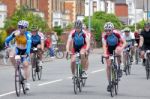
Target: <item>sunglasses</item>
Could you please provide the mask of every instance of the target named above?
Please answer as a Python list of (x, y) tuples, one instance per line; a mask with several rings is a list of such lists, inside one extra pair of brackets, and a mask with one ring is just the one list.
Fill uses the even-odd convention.
[(27, 28), (21, 25), (19, 25), (18, 28), (20, 29), (24, 29)]
[(106, 32), (111, 32), (111, 30), (103, 30)]

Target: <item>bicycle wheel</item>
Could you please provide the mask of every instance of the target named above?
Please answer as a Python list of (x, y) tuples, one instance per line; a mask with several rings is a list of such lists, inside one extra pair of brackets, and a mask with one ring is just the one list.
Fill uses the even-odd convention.
[(61, 59), (64, 57), (64, 52), (60, 51), (61, 50), (56, 50), (55, 54), (56, 58)]
[(38, 79), (39, 80), (41, 80), (42, 74), (42, 66), (39, 66), (38, 69), (37, 73)]
[(16, 67), (15, 74), (15, 88), (16, 94), (19, 98), (20, 95), (21, 89), (21, 76), (20, 78), (21, 71), (19, 67), (20, 66)]
[(35, 53), (33, 54), (32, 63), (32, 80), (35, 81), (36, 79), (36, 67), (37, 61)]
[(118, 72), (119, 71), (115, 70), (115, 93), (117, 96), (118, 92), (118, 82), (119, 84), (118, 77)]
[(82, 86), (85, 87), (86, 81), (86, 79), (82, 79)]
[(148, 60), (146, 60), (146, 66), (145, 67), (146, 71), (146, 75), (147, 81), (149, 79), (149, 75), (150, 71), (149, 70), (149, 66), (150, 64)]
[(136, 64), (138, 64), (139, 60), (139, 56), (138, 51), (136, 48), (135, 58), (136, 60)]
[(25, 95), (27, 90), (25, 88), (25, 84), (24, 79), (22, 85), (23, 92)]
[(73, 79), (74, 89), (74, 93), (77, 94), (78, 92), (78, 91), (77, 78), (75, 76)]
[(110, 91), (111, 97), (114, 97), (115, 91), (114, 80), (115, 82), (114, 78), (115, 80), (114, 76), (115, 76), (112, 65), (111, 64), (110, 73), (110, 80), (111, 84), (110, 82), (111, 90)]
[(44, 58), (48, 58), (49, 55), (50, 57), (49, 50), (48, 50), (43, 53), (44, 57)]
[(131, 58), (132, 57), (128, 56), (128, 69), (127, 67), (128, 75), (132, 74), (131, 73)]

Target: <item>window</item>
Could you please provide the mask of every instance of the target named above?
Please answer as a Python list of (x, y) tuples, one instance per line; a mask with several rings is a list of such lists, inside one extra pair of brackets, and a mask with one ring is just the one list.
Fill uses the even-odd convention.
[(31, 9), (39, 9), (39, 0), (20, 0), (20, 5), (23, 6), (21, 5), (26, 5)]
[(58, 26), (58, 21), (55, 21), (54, 24), (54, 26)]
[(93, 1), (93, 12), (96, 12), (97, 10), (97, 2), (95, 1)]

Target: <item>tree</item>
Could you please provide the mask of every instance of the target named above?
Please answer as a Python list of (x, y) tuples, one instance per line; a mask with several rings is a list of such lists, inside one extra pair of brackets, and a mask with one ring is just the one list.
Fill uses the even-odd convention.
[[(105, 23), (110, 21), (111, 22), (114, 24), (115, 28), (120, 29), (124, 26), (123, 25), (119, 19), (113, 14), (108, 14), (104, 12), (100, 11), (96, 12), (95, 12), (91, 18), (92, 20), (91, 24), (92, 24), (91, 28), (95, 29), (95, 31), (94, 36), (96, 41), (100, 41), (101, 39), (100, 40), (101, 37), (101, 33), (105, 30), (103, 28)], [(85, 17), (84, 22), (88, 27), (88, 17)]]
[(17, 28), (17, 24), (19, 20), (25, 20), (29, 21), (29, 29), (28, 27), (29, 31), (32, 25), (36, 25), (44, 32), (48, 31), (49, 30), (46, 20), (45, 20), (41, 17), (39, 15), (35, 15), (32, 11), (27, 8), (29, 7), (23, 6), (19, 8), (18, 8), (12, 16), (13, 17), (11, 17), (7, 19), (6, 19), (4, 28), (6, 29), (4, 30), (8, 30)]

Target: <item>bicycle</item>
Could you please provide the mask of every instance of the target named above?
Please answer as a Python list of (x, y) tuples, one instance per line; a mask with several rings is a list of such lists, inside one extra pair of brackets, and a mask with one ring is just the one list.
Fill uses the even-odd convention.
[[(62, 59), (64, 56), (64, 52), (58, 48), (57, 47), (53, 49), (54, 51), (54, 57), (55, 55), (57, 59)], [(44, 52), (44, 57), (47, 58), (48, 58), (49, 55), (50, 57), (50, 50), (48, 48), (47, 51)]]
[[(75, 53), (75, 62), (76, 66), (74, 78), (73, 76), (72, 80), (73, 78), (74, 89), (74, 93), (77, 94), (78, 93), (78, 89), (80, 93), (82, 91), (82, 87), (84, 87), (86, 82), (86, 78), (83, 78), (82, 75), (83, 73), (81, 63), (81, 58), (80, 53), (76, 52), (78, 53)], [(68, 57), (68, 52), (66, 56), (67, 57)], [(68, 59), (69, 58), (67, 58), (67, 59)]]
[(138, 44), (135, 44), (135, 58), (136, 62), (134, 63), (138, 64), (140, 61), (140, 49), (138, 48)]
[(124, 64), (125, 68), (124, 66), (124, 71), (126, 75), (130, 75), (131, 73), (131, 58), (130, 51), (130, 47), (126, 47), (123, 52), (124, 56), (125, 54), (124, 58), (125, 58), (124, 60)]
[(15, 88), (16, 94), (19, 98), (21, 92), (21, 88), (22, 86), (23, 93), (26, 94), (27, 92), (27, 90), (25, 88), (25, 81), (26, 81), (24, 77), (23, 71), (23, 67), (22, 58), (27, 57), (27, 55), (15, 55), (16, 64), (15, 73)]
[(113, 96), (118, 94), (118, 86), (119, 82), (118, 71), (118, 67), (116, 63), (116, 58), (121, 56), (115, 55), (114, 51), (112, 56), (111, 54), (109, 57), (106, 57), (102, 56), (102, 61), (101, 59), (103, 65), (104, 63), (103, 59), (105, 58), (106, 59), (110, 59), (111, 61), (110, 69), (110, 73), (109, 78), (110, 76), (109, 83), (110, 81), (109, 85), (111, 86), (111, 90), (110, 91), (111, 97), (115, 97)]
[(150, 50), (146, 50), (146, 52), (144, 56), (146, 64), (145, 65), (146, 75), (147, 81), (149, 79), (150, 73)]
[(36, 79), (36, 74), (38, 78), (38, 80), (41, 80), (42, 74), (42, 66), (39, 66), (39, 55), (38, 57), (39, 50), (37, 48), (33, 48), (33, 52), (32, 61), (31, 65), (32, 63), (32, 80), (35, 81)]

